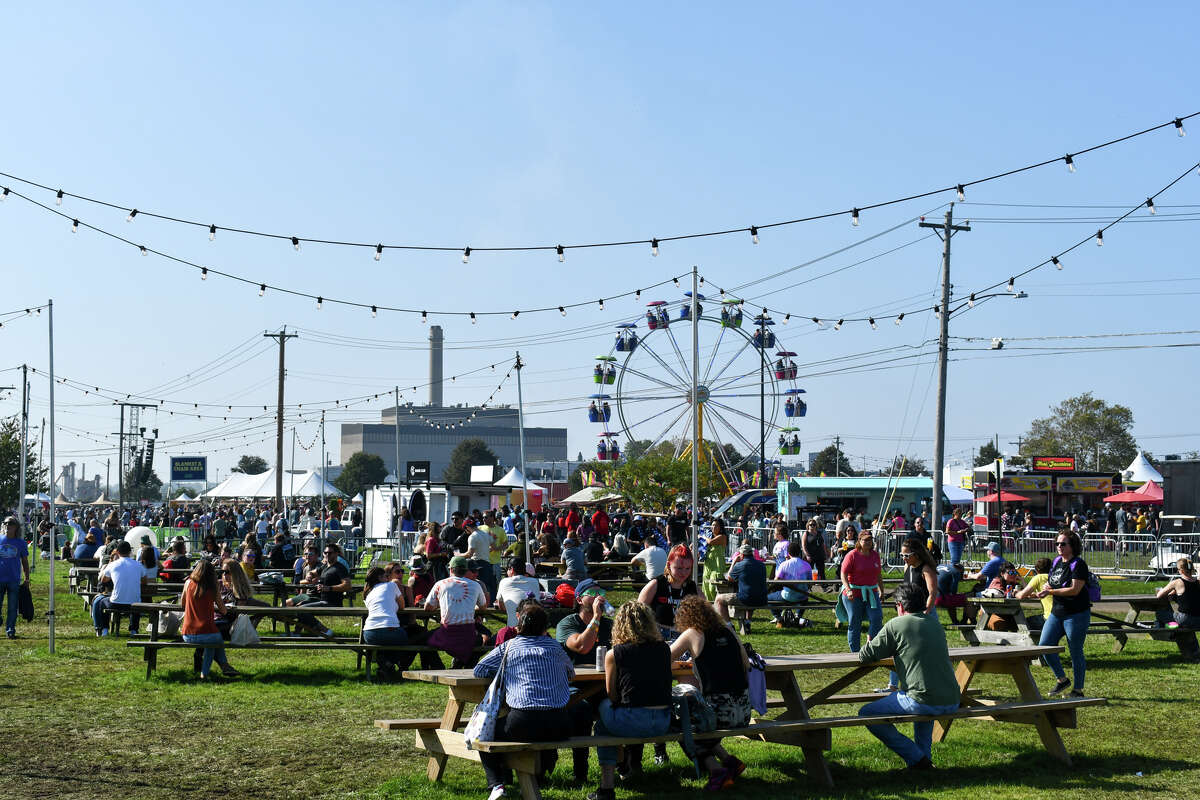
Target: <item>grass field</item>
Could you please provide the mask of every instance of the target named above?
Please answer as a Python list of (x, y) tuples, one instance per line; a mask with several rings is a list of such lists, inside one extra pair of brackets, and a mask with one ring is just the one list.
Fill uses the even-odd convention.
[[(371, 725), (376, 718), (440, 716), (446, 692), (426, 684), (373, 685), (363, 680), (350, 653), (286, 654), (234, 652), (229, 656), (246, 677), (220, 685), (199, 684), (192, 675), (190, 651), (162, 653), (156, 675), (147, 681), (140, 651), (125, 647), (125, 639), (96, 639), (79, 600), (65, 591), (65, 575), (59, 572), (56, 654), (48, 654), (45, 624), (20, 624), (17, 641), (0, 640), (0, 740), (0, 798), (257, 798), (412, 800), (416, 798), (482, 798), (487, 795), (479, 766), (451, 758), (444, 783), (435, 787), (425, 779), (425, 758), (413, 747), (413, 733), (384, 733)], [(1026, 798), (1033, 796), (1182, 798), (1199, 796), (1200, 665), (1182, 663), (1173, 643), (1135, 640), (1120, 654), (1112, 654), (1110, 637), (1096, 637), (1088, 643), (1088, 694), (1109, 697), (1109, 706), (1079, 711), (1080, 728), (1062, 733), (1076, 766), (1068, 770), (1045, 754), (1032, 726), (959, 721), (933, 756), (939, 770), (918, 780), (895, 771), (902, 763), (863, 730), (835, 730), (830, 758), (836, 788), (831, 791), (810, 784), (798, 749), (734, 740), (729, 747), (751, 767), (726, 796), (737, 798), (849, 797)], [(763, 654), (843, 651), (847, 643), (818, 611), (818, 632), (784, 632), (760, 623), (750, 639)], [(693, 797), (703, 785), (674, 746), (670, 767), (647, 767), (646, 779), (635, 787), (618, 787), (618, 797)], [(544, 795), (550, 800), (583, 797), (592, 789), (569, 786), (570, 758), (564, 758)], [(995, 696), (1014, 697), (1010, 679), (984, 675), (975, 684)], [(46, 569), (42, 562), (33, 582), (39, 616), (46, 607)], [(1035, 677), (1044, 688), (1053, 682), (1048, 668), (1034, 666)], [(1132, 593), (1145, 584), (1127, 581), (1105, 593)], [(865, 691), (886, 681), (879, 672), (856, 688)], [(850, 713), (844, 706), (823, 713)]]

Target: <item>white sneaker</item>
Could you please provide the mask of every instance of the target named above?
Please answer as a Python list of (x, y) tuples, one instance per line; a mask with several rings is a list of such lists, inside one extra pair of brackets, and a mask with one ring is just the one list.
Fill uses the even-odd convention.
[(506, 787), (503, 785), (498, 785), (493, 787), (489, 795), (488, 800), (498, 800), (506, 796)]

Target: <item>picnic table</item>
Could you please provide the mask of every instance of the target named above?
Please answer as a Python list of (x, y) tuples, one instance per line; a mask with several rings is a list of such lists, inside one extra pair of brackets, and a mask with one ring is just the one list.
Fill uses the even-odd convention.
[[(874, 670), (891, 668), (891, 659), (861, 665), (855, 653), (825, 653), (767, 657), (765, 677), (768, 690), (778, 691), (783, 699), (768, 702), (769, 709), (783, 709), (774, 717), (755, 720), (746, 728), (697, 734), (698, 738), (740, 736), (800, 747), (812, 778), (832, 787), (832, 778), (824, 752), (832, 749), (832, 729), (887, 722), (900, 723), (931, 718), (903, 714), (881, 717), (838, 716), (812, 717), (812, 708), (827, 705), (869, 702), (881, 696), (875, 693), (847, 694), (841, 693)], [(1028, 647), (1000, 646), (950, 648), (962, 705), (956, 712), (935, 718), (934, 741), (944, 741), (955, 718), (1034, 724), (1048, 753), (1068, 765), (1072, 762), (1057, 729), (1076, 726), (1076, 708), (1106, 703), (1103, 698), (1043, 699), (1030, 671), (1029, 662), (1045, 654), (1061, 652), (1061, 647)], [(537, 800), (540, 796), (535, 779), (537, 750), (676, 740), (679, 734), (641, 738), (603, 737), (576, 737), (557, 743), (477, 742), (474, 749), (466, 749), (460, 729), (467, 704), (481, 702), (492, 679), (475, 677), (470, 670), (408, 670), (403, 677), (448, 687), (448, 697), (441, 719), (376, 720), (376, 726), (388, 730), (415, 730), (417, 747), (430, 753), (426, 771), (430, 780), (441, 780), (449, 755), (477, 761), (479, 751), (504, 753), (518, 774), (524, 800)], [(1011, 675), (1020, 701), (1000, 702), (980, 697), (970, 686), (975, 675), (983, 672)], [(578, 666), (573, 684), (581, 689), (570, 701), (575, 703), (604, 688), (602, 670)], [(820, 689), (804, 692), (796, 675), (818, 671), (835, 673)], [(680, 670), (675, 675), (691, 675), (690, 670)]]

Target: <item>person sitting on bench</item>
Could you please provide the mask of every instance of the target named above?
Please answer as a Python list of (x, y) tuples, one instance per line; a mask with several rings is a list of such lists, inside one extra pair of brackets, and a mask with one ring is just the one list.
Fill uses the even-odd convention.
[(425, 608), (429, 610), (440, 609), (441, 625), (426, 640), (427, 644), (449, 653), (453, 659), (452, 668), (461, 668), (468, 663), (479, 640), (476, 632), (475, 613), (477, 609), (487, 609), (486, 593), (480, 583), (467, 577), (468, 561), (464, 555), (450, 558), (449, 566), (450, 576), (434, 584), (425, 602)]
[[(899, 690), (863, 706), (858, 715), (864, 717), (900, 714), (936, 715), (956, 711), (960, 703), (960, 693), (948, 652), (945, 634), (935, 614), (926, 613), (928, 598), (925, 588), (917, 583), (901, 583), (893, 594), (897, 616), (887, 622), (858, 652), (859, 662), (865, 664), (892, 657), (899, 680)], [(867, 726), (869, 731), (903, 759), (910, 770), (932, 770), (931, 752), (933, 721), (914, 722), (914, 738), (910, 740), (889, 723)]]
[[(341, 554), (340, 547), (334, 543), (327, 543), (324, 550), (325, 561), (314, 565), (315, 550), (305, 552), (309, 563), (302, 584), (307, 587), (307, 594), (298, 595), (285, 602), (288, 606), (325, 607), (341, 607), (346, 593), (350, 591), (351, 583), (348, 570), (338, 558)], [(321, 624), (313, 614), (301, 614), (296, 617), (298, 625), (313, 631), (327, 639), (334, 639), (334, 632), (329, 628)]]
[[(801, 541), (794, 540), (787, 543), (787, 558), (776, 568), (775, 580), (797, 580), (804, 581), (811, 580), (813, 576), (813, 566), (802, 557), (803, 545)], [(769, 602), (808, 603), (809, 595), (807, 589), (785, 586), (778, 591), (770, 593), (767, 598)], [(771, 610), (777, 628), (793, 627), (802, 628), (812, 623), (803, 617), (803, 610), (798, 612)]]
[(110, 579), (113, 585), (112, 594), (108, 596), (98, 596), (93, 599), (92, 608), (92, 616), (97, 636), (108, 636), (112, 610), (129, 611), (132, 604), (141, 602), (141, 592), (146, 573), (141, 563), (131, 557), (131, 547), (128, 541), (120, 540), (116, 545), (116, 558), (100, 570), (98, 581)]
[[(1176, 563), (1179, 575), (1156, 593), (1157, 598), (1175, 596), (1177, 601), (1177, 609), (1173, 614), (1169, 607), (1159, 608), (1156, 613), (1158, 624), (1170, 628), (1185, 627), (1195, 629), (1200, 628), (1200, 583), (1195, 576), (1195, 568), (1190, 559), (1181, 556)], [(1200, 662), (1200, 649), (1194, 632), (1178, 633), (1180, 649), (1186, 659)]]

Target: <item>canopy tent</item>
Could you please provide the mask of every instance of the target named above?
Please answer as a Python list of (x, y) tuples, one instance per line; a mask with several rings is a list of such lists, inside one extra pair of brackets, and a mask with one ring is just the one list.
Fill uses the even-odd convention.
[(53, 501), (53, 504), (58, 507), (73, 507), (79, 504), (66, 499), (61, 491)]
[[(242, 473), (233, 473), (224, 481), (204, 494), (204, 498), (272, 498), (276, 496), (276, 470), (272, 468), (266, 472), (254, 475)], [(284, 472), (282, 484), (284, 497), (318, 497), (323, 493), (328, 497), (344, 497), (343, 493), (332, 484), (323, 480), (317, 472), (312, 470), (299, 473)]]
[(107, 498), (105, 493), (102, 493), (98, 498), (87, 505), (94, 506), (114, 506), (118, 503)]
[(951, 505), (966, 505), (971, 503), (974, 499), (971, 491), (954, 486), (946, 485), (942, 488), (944, 494)]
[(625, 499), (623, 495), (605, 487), (587, 487), (561, 500), (557, 505), (566, 505), (572, 503), (583, 505), (591, 505), (619, 501)]
[(1160, 505), (1164, 502), (1162, 488), (1154, 481), (1149, 481), (1136, 491), (1127, 491), (1105, 497), (1103, 502), (1118, 503), (1138, 503)]
[(1136, 490), (1136, 493), (1140, 494), (1152, 499), (1162, 501), (1164, 497), (1163, 491), (1159, 483), (1154, 480), (1149, 480), (1143, 486)]
[(1030, 499), (1024, 496), (1008, 492), (1002, 492), (990, 494), (976, 499), (979, 502), (987, 503), (1023, 502)]
[(1121, 473), (1125, 484), (1141, 484), (1150, 481), (1154, 481), (1161, 485), (1163, 476), (1146, 458), (1140, 450), (1137, 455), (1126, 470)]
[(493, 486), (520, 489), (526, 487), (526, 482), (530, 490), (538, 490), (545, 491), (545, 489), (531, 480), (528, 480), (517, 467), (513, 467), (501, 478), (493, 483)]
[(50, 503), (51, 498), (47, 493), (39, 492), (36, 494), (26, 494), (24, 498), (26, 502), (44, 503), (46, 504)]
[(184, 504), (188, 503), (199, 502), (198, 498), (190, 497), (185, 493), (181, 492), (179, 495), (169, 501), (170, 504)]
[(355, 495), (351, 500), (352, 503), (362, 503), (364, 500), (363, 496), (360, 492)]

